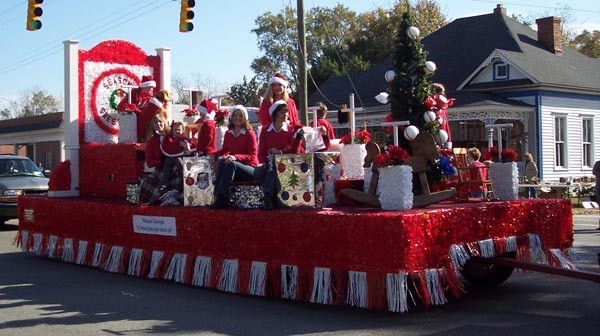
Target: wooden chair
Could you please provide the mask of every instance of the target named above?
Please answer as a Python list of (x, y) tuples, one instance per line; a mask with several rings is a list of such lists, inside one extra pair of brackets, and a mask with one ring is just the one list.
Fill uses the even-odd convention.
[[(456, 161), (458, 173), (458, 179), (456, 187), (456, 199), (462, 201), (468, 201), (470, 197), (469, 188), (474, 185), (482, 186), (482, 199), (486, 201), (495, 201), (497, 198), (493, 190), (492, 181), (487, 178), (487, 167), (473, 168), (468, 166), (467, 155), (467, 148), (454, 148), (453, 150)], [(481, 180), (479, 179), (472, 179), (471, 174), (474, 169), (486, 169), (486, 179)]]

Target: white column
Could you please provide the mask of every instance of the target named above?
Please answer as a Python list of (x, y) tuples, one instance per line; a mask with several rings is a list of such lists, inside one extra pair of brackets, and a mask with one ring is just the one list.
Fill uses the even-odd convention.
[[(157, 48), (156, 51), (161, 60), (160, 73), (161, 85), (158, 89), (165, 90), (171, 92), (171, 48), (162, 47), (164, 48)], [(168, 108), (168, 120), (172, 120), (171, 112)]]
[(79, 114), (79, 94), (78, 47), (79, 41), (68, 40), (64, 42), (64, 83), (65, 105), (65, 120), (64, 124), (65, 138), (65, 160), (70, 160), (71, 180), (70, 191), (59, 191), (49, 192), (49, 196), (54, 197), (74, 197), (79, 196), (79, 126), (78, 122)]

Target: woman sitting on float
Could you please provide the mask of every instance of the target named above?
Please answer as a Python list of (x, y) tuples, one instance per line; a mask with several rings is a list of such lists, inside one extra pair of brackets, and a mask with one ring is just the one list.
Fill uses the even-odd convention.
[(229, 119), (228, 130), (224, 137), (222, 148), (213, 154), (218, 158), (216, 181), (214, 191), (216, 198), (213, 208), (227, 208), (229, 205), (229, 187), (233, 181), (253, 181), (255, 168), (258, 165), (256, 136), (249, 122), (247, 109), (241, 105), (235, 105)]
[(269, 110), (272, 121), (268, 128), (260, 133), (258, 159), (261, 164), (255, 170), (254, 177), (262, 186), (264, 193), (264, 209), (271, 209), (275, 206), (282, 206), (278, 201), (277, 195), (282, 189), (277, 177), (277, 171), (274, 159), (274, 154), (295, 153), (303, 153), (302, 141), (304, 133), (301, 126), (297, 125), (296, 126), (288, 125), (287, 121), (288, 117), (288, 104), (283, 100), (278, 100), (273, 103)]
[[(144, 177), (140, 186), (140, 194), (139, 199), (141, 204), (154, 204), (158, 202), (160, 198), (166, 191), (161, 189), (161, 178), (164, 173), (163, 171), (164, 155), (160, 147), (162, 141), (169, 132), (168, 122), (163, 115), (166, 114), (166, 110), (162, 110), (151, 119), (152, 131), (152, 135), (148, 140), (146, 145), (145, 156), (146, 165), (150, 168), (154, 168), (153, 173)], [(165, 190), (176, 189), (181, 191), (183, 184), (183, 171), (177, 171), (172, 175), (174, 176)]]

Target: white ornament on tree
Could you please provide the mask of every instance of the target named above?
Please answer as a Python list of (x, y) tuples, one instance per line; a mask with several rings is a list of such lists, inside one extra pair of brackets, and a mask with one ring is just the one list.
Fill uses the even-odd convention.
[(426, 111), (423, 116), (425, 121), (428, 122), (432, 122), (436, 120), (437, 116), (435, 112), (433, 111)]
[(437, 144), (441, 146), (445, 144), (448, 140), (448, 133), (444, 130), (439, 130), (439, 133), (434, 137)]
[(415, 139), (419, 133), (419, 129), (415, 126), (413, 125), (409, 125), (411, 126), (406, 127), (404, 131), (404, 136), (407, 140), (411, 141)]
[(414, 39), (412, 40), (416, 40), (419, 36), (420, 34), (420, 30), (416, 27), (412, 26), (407, 29), (407, 33), (408, 37)]
[(426, 63), (425, 61), (425, 66), (424, 68), (425, 72), (429, 74), (433, 74), (437, 69), (437, 68), (436, 64), (432, 61), (427, 61)]
[(386, 70), (385, 76), (384, 74), (385, 79), (388, 83), (393, 81), (395, 78), (396, 74), (394, 70), (388, 70), (387, 72)]

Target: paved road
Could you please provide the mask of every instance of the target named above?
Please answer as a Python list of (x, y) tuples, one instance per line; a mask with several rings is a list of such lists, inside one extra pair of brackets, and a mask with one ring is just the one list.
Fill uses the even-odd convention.
[[(453, 335), (461, 336), (506, 335), (597, 335), (600, 331), (600, 284), (585, 281), (533, 273), (516, 273), (502, 286), (484, 289), (470, 288), (468, 294), (443, 306), (430, 309), (418, 309), (405, 314), (366, 311), (344, 307), (334, 307), (235, 295), (162, 281), (130, 277), (64, 263), (19, 252), (12, 244), (16, 231), (14, 223), (0, 232), (0, 335), (138, 335), (142, 334), (215, 335)], [(589, 268), (599, 272), (595, 254), (600, 252), (600, 231), (593, 230), (598, 226), (598, 216), (575, 216), (575, 245)]]

